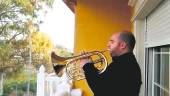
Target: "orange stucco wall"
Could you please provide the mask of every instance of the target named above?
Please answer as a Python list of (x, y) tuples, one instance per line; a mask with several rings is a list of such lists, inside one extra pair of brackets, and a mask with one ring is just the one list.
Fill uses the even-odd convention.
[[(132, 28), (130, 20), (131, 16), (131, 10), (129, 6), (128, 5), (128, 0), (77, 0), (77, 4), (75, 14), (76, 19), (75, 24), (75, 40), (74, 53), (77, 54), (81, 52), (79, 51), (86, 50), (84, 51), (102, 50), (107, 48), (107, 43), (112, 33), (124, 30), (131, 30)], [(92, 96), (93, 94), (89, 87), (88, 86), (87, 82), (84, 80), (79, 81), (75, 82), (75, 87), (81, 88), (83, 90), (84, 94), (84, 96)], [(109, 61), (110, 61), (109, 55), (108, 57)]]

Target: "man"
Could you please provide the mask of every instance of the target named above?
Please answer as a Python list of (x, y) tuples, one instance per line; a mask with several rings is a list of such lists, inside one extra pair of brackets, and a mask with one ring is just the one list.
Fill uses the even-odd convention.
[(98, 74), (98, 73), (94, 67), (93, 64), (89, 64), (90, 60), (84, 59), (82, 59), (80, 63), (85, 73), (86, 79), (89, 85), (95, 96), (139, 96), (140, 88), (142, 83), (141, 78), (141, 73), (140, 68), (133, 53), (133, 51), (135, 44), (135, 38), (131, 32), (123, 31), (124, 32), (119, 32), (112, 35), (108, 43), (108, 49), (110, 50), (110, 54), (112, 58), (112, 62), (102, 74)]

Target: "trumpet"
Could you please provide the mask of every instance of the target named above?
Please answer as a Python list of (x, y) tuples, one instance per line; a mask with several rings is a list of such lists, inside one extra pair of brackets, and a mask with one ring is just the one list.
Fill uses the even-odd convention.
[[(107, 59), (106, 58), (104, 54), (103, 53), (108, 51), (109, 50), (106, 50), (102, 51), (95, 51), (87, 52), (83, 54), (71, 57), (62, 57), (55, 54), (55, 52), (52, 52), (51, 55), (51, 59), (53, 66), (54, 69), (56, 74), (59, 76), (61, 76), (63, 72), (64, 68), (67, 75), (70, 79), (77, 80), (85, 79), (85, 77), (83, 69), (81, 68), (79, 63), (81, 59), (87, 58), (91, 58), (90, 62), (87, 64), (94, 64), (94, 65), (97, 70), (99, 74), (103, 73), (106, 69), (108, 65)], [(94, 61), (94, 58), (98, 58), (96, 59)]]

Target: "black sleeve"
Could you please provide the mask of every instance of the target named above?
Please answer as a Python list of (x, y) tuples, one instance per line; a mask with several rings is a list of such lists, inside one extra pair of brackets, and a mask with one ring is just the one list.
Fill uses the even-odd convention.
[(97, 91), (97, 88), (100, 88), (101, 83), (100, 85), (101, 78), (100, 73), (99, 75), (97, 70), (92, 63), (89, 63), (87, 64), (83, 67), (83, 69), (85, 73), (86, 79), (88, 84), (92, 90), (93, 92)]

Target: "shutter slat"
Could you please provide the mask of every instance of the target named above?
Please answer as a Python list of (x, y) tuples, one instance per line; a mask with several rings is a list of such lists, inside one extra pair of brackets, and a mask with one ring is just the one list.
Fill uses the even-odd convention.
[(147, 20), (146, 27), (146, 39), (145, 41), (146, 47), (152, 47), (164, 45), (170, 44), (170, 0), (165, 0), (156, 8), (157, 9), (153, 11), (146, 19)]

